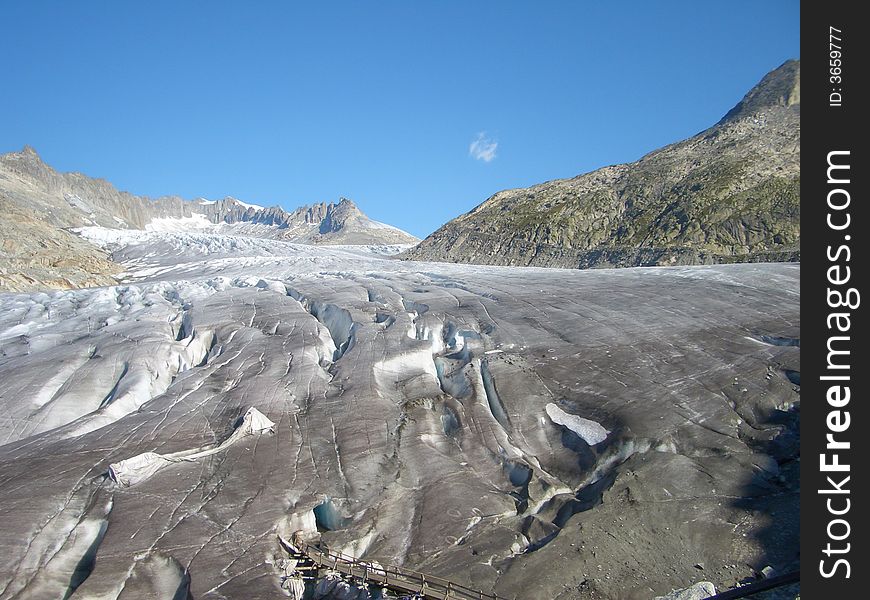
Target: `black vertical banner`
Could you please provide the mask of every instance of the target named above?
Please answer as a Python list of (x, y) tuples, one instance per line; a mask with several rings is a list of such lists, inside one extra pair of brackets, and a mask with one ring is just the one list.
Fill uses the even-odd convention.
[(863, 82), (870, 68), (866, 58), (868, 23), (858, 15), (859, 2), (804, 2), (801, 13), (802, 113), (801, 192), (802, 205), (801, 292), (802, 317), (801, 458), (801, 599), (866, 597), (867, 547), (870, 541), (863, 514), (869, 509), (867, 495), (870, 473), (866, 465), (870, 451), (870, 411), (867, 407), (866, 310), (870, 299), (863, 284), (868, 266), (867, 237), (870, 221), (864, 209), (870, 165), (866, 148), (868, 99)]

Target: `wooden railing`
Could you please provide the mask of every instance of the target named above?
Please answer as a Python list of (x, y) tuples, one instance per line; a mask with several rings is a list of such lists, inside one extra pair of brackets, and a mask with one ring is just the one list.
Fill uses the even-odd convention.
[(300, 553), (317, 567), (336, 571), (350, 578), (387, 588), (395, 592), (407, 594), (418, 594), (427, 599), (444, 600), (450, 599), (461, 600), (507, 600), (499, 596), (474, 589), (443, 578), (428, 575), (409, 569), (390, 565), (384, 566), (374, 562), (362, 560), (334, 551), (303, 543), (298, 548), (281, 539), (282, 544), (291, 554)]
[[(296, 547), (279, 537), (282, 545), (290, 554), (311, 563), (317, 569), (328, 569), (341, 573), (351, 579), (384, 587), (396, 592), (406, 594), (418, 594), (427, 599), (448, 600), (507, 600), (502, 597), (474, 589), (442, 578), (431, 576), (405, 568), (394, 566), (385, 566), (319, 547), (314, 545), (303, 543)], [(728, 600), (746, 597), (770, 589), (800, 581), (799, 572), (794, 572), (719, 593), (709, 600)]]

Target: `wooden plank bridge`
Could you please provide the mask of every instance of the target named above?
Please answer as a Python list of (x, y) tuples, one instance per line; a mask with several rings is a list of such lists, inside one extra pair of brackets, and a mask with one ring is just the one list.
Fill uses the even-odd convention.
[[(508, 600), (499, 596), (474, 589), (442, 578), (431, 576), (398, 566), (384, 566), (377, 563), (360, 559), (299, 541), (295, 545), (278, 536), (280, 543), (292, 558), (298, 561), (297, 573), (306, 579), (314, 579), (330, 571), (341, 574), (349, 581), (355, 582), (358, 586), (370, 584), (384, 588), (396, 593), (432, 600)], [(728, 600), (748, 597), (760, 592), (801, 581), (799, 572), (793, 572), (722, 592), (711, 597), (710, 600)]]
[(279, 537), (281, 544), (291, 557), (300, 561), (299, 570), (305, 572), (330, 570), (342, 574), (349, 580), (355, 581), (359, 584), (370, 584), (384, 588), (396, 593), (407, 595), (416, 595), (427, 600), (506, 600), (505, 598), (478, 590), (441, 578), (427, 575), (408, 569), (390, 565), (384, 566), (374, 562), (362, 560), (341, 553), (305, 543), (293, 544)]

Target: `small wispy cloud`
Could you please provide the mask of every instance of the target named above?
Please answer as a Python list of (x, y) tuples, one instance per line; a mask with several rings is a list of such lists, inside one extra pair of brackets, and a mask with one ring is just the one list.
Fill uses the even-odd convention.
[(497, 155), (498, 142), (489, 137), (486, 132), (480, 132), (471, 143), (469, 147), (469, 155), (476, 160), (481, 160), (488, 163), (495, 159)]

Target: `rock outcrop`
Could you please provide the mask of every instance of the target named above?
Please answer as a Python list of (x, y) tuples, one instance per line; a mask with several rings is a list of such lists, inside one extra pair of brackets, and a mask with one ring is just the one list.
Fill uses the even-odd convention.
[(501, 191), (465, 215), (452, 220), (404, 255), (408, 259), (503, 265), (538, 266), (574, 268), (799, 260), (800, 221), (800, 61), (789, 61), (763, 78), (719, 123), (689, 139), (652, 152), (636, 162), (606, 167), (571, 179), (555, 180), (528, 188)]
[(28, 214), (4, 198), (0, 196), (0, 210), (4, 218), (0, 221), (0, 292), (15, 292), (49, 288), (68, 289), (112, 284), (116, 281), (113, 276), (121, 271), (121, 266), (111, 261), (106, 253), (71, 233)]

